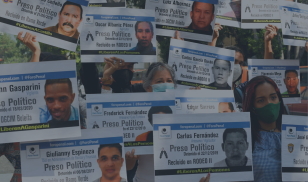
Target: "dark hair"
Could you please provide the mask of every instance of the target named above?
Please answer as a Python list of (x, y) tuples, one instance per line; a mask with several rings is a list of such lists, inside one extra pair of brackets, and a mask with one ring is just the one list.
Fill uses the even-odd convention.
[(289, 72), (292, 72), (296, 74), (296, 76), (298, 76), (298, 72), (295, 70), (286, 70), (285, 73), (285, 78), (286, 76)]
[(225, 49), (234, 50), (236, 52), (238, 52), (242, 54), (244, 58), (244, 53), (242, 49), (236, 46), (231, 45), (229, 46), (224, 47)]
[(67, 59), (66, 57), (62, 55), (58, 55), (47, 52), (42, 52), (40, 55), (39, 60), (40, 62), (49, 61), (63, 60), (67, 60)]
[(135, 25), (135, 34), (137, 34), (137, 31), (139, 23), (145, 22), (149, 24), (151, 30), (152, 36), (154, 33), (153, 26), (151, 22), (147, 21), (137, 21)]
[[(194, 9), (195, 3), (197, 3), (195, 0), (192, 5), (192, 12)], [(215, 10), (215, 6), (216, 5), (212, 4), (213, 8), (213, 10), (212, 14), (214, 14)], [(204, 2), (199, 2), (202, 3)], [(208, 4), (210, 4), (209, 2)]]
[(259, 134), (261, 127), (258, 121), (256, 113), (253, 111), (254, 105), (255, 92), (257, 87), (262, 84), (267, 83), (271, 84), (274, 88), (278, 96), (280, 103), (280, 108), (279, 115), (276, 121), (276, 128), (280, 130), (281, 130), (282, 118), (282, 114), (286, 113), (285, 112), (284, 105), (280, 91), (275, 82), (270, 78), (266, 76), (259, 76), (252, 78), (247, 84), (245, 89), (245, 93), (243, 96), (243, 112), (250, 112), (251, 124), (252, 145), (254, 150), (254, 143), (256, 142), (260, 142), (261, 138)]
[(121, 159), (122, 157), (122, 146), (118, 143), (115, 143), (111, 144), (101, 144), (98, 149), (98, 156), (99, 158), (100, 150), (106, 147), (113, 148), (117, 148), (119, 151), (121, 155)]
[(46, 89), (47, 85), (55, 84), (60, 83), (64, 83), (68, 84), (70, 92), (73, 93), (72, 84), (71, 80), (68, 78), (65, 78), (61, 79), (52, 79), (46, 80), (44, 90), (45, 88), (45, 92), (46, 94)]
[(234, 111), (234, 107), (232, 103), (230, 102), (228, 102), (229, 109), (232, 111)]
[(167, 114), (171, 114), (173, 113), (170, 107), (168, 106), (154, 106), (152, 107), (151, 107), (148, 113), (148, 119), (151, 125), (153, 125), (153, 114), (158, 114), (156, 113), (162, 112)]
[(231, 133), (235, 133), (237, 132), (243, 134), (245, 140), (247, 143), (247, 135), (246, 131), (242, 128), (228, 128), (224, 130), (223, 135), (223, 142), (224, 144), (227, 137), (227, 134)]
[(83, 11), (82, 6), (79, 4), (73, 2), (67, 1), (63, 4), (63, 5), (60, 11), (60, 15), (61, 14), (63, 10), (66, 5), (74, 5), (80, 8), (81, 11), (80, 20), (82, 19)]
[(231, 70), (231, 62), (226, 60), (221, 59), (217, 59), (217, 57), (214, 61), (214, 64), (213, 65), (214, 67), (217, 60), (222, 60), (227, 62), (229, 67), (229, 70)]
[(149, 66), (145, 76), (143, 78), (143, 88), (146, 89), (151, 86), (151, 82), (153, 78), (157, 71), (168, 70), (172, 78), (172, 80), (174, 84), (174, 88), (176, 88), (177, 84), (177, 80), (176, 77), (175, 72), (172, 67), (167, 64), (160, 62), (157, 62), (153, 63)]

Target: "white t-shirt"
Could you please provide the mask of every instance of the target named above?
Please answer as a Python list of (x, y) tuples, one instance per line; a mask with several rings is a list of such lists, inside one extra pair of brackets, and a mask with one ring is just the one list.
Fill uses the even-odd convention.
[(148, 155), (141, 155), (139, 159), (139, 162), (138, 167), (136, 173), (136, 174), (133, 181), (136, 182), (154, 182), (154, 155), (152, 154)]

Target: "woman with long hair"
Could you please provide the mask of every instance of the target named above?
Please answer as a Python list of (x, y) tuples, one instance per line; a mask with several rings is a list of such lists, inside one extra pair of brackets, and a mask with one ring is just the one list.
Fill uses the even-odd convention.
[(247, 84), (243, 98), (243, 112), (250, 112), (253, 154), (253, 158), (254, 180), (260, 182), (282, 182), (281, 171), (281, 132), (282, 116), (285, 112), (284, 106), (281, 94), (275, 82), (271, 78), (264, 76), (257, 76), (250, 80)]

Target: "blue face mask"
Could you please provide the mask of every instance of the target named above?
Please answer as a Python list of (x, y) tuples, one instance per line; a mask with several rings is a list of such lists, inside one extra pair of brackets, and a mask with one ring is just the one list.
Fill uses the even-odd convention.
[(166, 89), (174, 89), (174, 83), (159, 83), (161, 84), (156, 84), (152, 85), (153, 91), (154, 92), (166, 92)]

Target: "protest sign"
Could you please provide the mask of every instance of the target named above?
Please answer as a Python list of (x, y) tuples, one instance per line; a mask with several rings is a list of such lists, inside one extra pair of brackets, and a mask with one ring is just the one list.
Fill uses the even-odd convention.
[(215, 16), (216, 16), (218, 0), (187, 0), (189, 1), (181, 0), (150, 0), (146, 2), (145, 8), (155, 12), (155, 18), (157, 31), (157, 35), (161, 35), (165, 36), (174, 37), (175, 30), (180, 31), (181, 38), (185, 38), (203, 41), (211, 42), (212, 40), (213, 31), (215, 24)]
[(308, 149), (308, 124), (306, 116), (299, 116), (283, 115), (282, 118), (281, 145), (282, 177), (282, 181), (307, 181), (308, 163), (307, 159)]
[[(21, 149), (20, 153), (21, 161), (22, 181), (25, 182), (73, 182), (83, 182), (87, 181), (92, 182), (98, 182), (102, 179), (105, 180), (109, 178), (121, 179), (121, 182), (126, 182), (126, 166), (124, 161), (125, 155), (123, 144), (123, 128), (117, 127), (119, 128), (113, 128), (94, 130), (81, 130), (81, 137), (73, 138), (26, 143), (21, 143)], [(109, 165), (111, 163), (114, 165)]]
[(153, 154), (152, 121), (152, 115), (157, 113), (164, 114), (174, 114), (174, 94), (170, 93), (150, 93), (109, 94), (102, 94), (98, 95), (94, 94), (87, 94), (87, 116), (89, 121), (87, 127), (88, 129), (95, 128), (104, 128), (123, 127), (124, 132), (123, 136), (126, 151), (130, 151), (135, 148), (136, 155)]
[(240, 28), (241, 26), (241, 1), (233, 1), (235, 2), (228, 0), (218, 0), (218, 6), (217, 4), (218, 9), (216, 17), (216, 23), (221, 23), (219, 24), (223, 25)]
[(235, 103), (233, 91), (231, 90), (192, 90), (176, 89), (175, 91), (174, 89), (175, 97), (176, 114), (184, 114), (207, 113), (216, 113), (235, 112), (236, 106), (235, 108)]
[(277, 85), (282, 95), (283, 100), (285, 104), (292, 103), (301, 103), (300, 92), (300, 77), (299, 64), (299, 60), (288, 60), (266, 59), (248, 59), (248, 68), (249, 80), (257, 76), (266, 76), (271, 78)]
[(263, 29), (269, 24), (276, 26), (279, 28), (281, 27), (281, 23), (279, 9), (279, 5), (278, 0), (257, 0), (259, 1), (253, 0), (242, 0), (241, 13), (242, 17), (241, 22), (241, 28), (246, 29)]
[(5, 64), (0, 66), (0, 111), (1, 115), (0, 134), (0, 143), (5, 143), (27, 141), (62, 138), (67, 137), (75, 137), (80, 136), (79, 117), (79, 112), (78, 95), (76, 75), (76, 60), (70, 60), (68, 61), (40, 62), (38, 63), (27, 63)]
[(91, 7), (108, 7), (121, 8), (125, 8), (126, 4), (125, 6), (125, 0), (90, 0), (88, 6)]
[(88, 5), (88, 1), (84, 0), (57, 0), (59, 1), (41, 0), (3, 0), (0, 4), (0, 31), (16, 35), (23, 30), (23, 34), (29, 32), (36, 35), (38, 41), (47, 44), (72, 51), (76, 50), (80, 30), (81, 32), (83, 18), (85, 14), (85, 10)]
[(142, 9), (106, 8), (95, 7), (87, 9), (86, 20), (90, 20), (83, 23), (85, 27), (82, 32), (80, 37), (81, 45), (81, 62), (103, 62), (105, 57), (116, 57), (124, 59), (127, 62), (157, 62), (156, 53), (156, 41), (155, 18), (154, 12)]
[[(251, 134), (250, 125), (250, 113), (225, 113), (223, 114), (197, 114), (193, 115), (187, 114), (165, 115), (162, 117), (159, 115), (154, 115), (153, 135), (154, 141), (154, 157), (155, 181), (163, 182), (176, 181), (184, 182), (191, 181), (198, 181), (209, 172), (211, 173), (211, 181), (253, 181), (252, 160)], [(234, 154), (235, 148), (240, 149)]]
[(286, 45), (296, 46), (300, 46), (304, 47), (306, 42), (308, 41), (308, 5), (307, 5), (300, 3), (290, 2), (280, 1), (280, 6), (279, 6), (281, 18), (281, 23), (283, 38), (283, 44)]
[(194, 43), (179, 40), (175, 39), (171, 39), (170, 46), (168, 64), (173, 67), (175, 71), (178, 81), (177, 79), (178, 88), (182, 88), (199, 87), (208, 89), (223, 90), (231, 90), (232, 82), (235, 51)]

